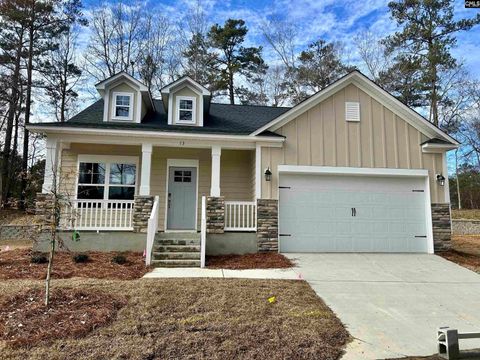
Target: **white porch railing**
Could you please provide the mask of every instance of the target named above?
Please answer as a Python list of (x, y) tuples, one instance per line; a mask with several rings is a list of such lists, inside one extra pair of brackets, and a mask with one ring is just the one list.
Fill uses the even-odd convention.
[(201, 261), (201, 268), (205, 268), (206, 243), (207, 220), (206, 211), (206, 196), (202, 196), (201, 220), (201, 245), (200, 249)]
[(69, 204), (63, 207), (61, 215), (60, 227), (67, 230), (71, 229), (80, 230), (133, 230), (132, 220), (133, 216), (134, 200), (70, 200)]
[(236, 201), (225, 201), (225, 224), (224, 231), (256, 231), (256, 202)]
[(146, 251), (146, 264), (148, 267), (151, 263), (152, 250), (156, 233), (157, 233), (158, 227), (159, 203), (159, 196), (155, 196), (155, 197), (151, 213), (148, 222), (147, 234)]

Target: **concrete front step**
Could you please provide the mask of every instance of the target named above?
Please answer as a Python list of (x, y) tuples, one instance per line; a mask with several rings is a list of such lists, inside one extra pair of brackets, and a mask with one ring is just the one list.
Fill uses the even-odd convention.
[(200, 252), (200, 245), (154, 245), (153, 250), (155, 252)]
[(156, 245), (163, 246), (171, 246), (169, 245), (178, 246), (200, 246), (200, 240), (190, 239), (159, 239), (155, 238), (154, 244)]
[(155, 239), (162, 240), (162, 239), (173, 240), (196, 240), (200, 241), (200, 233), (192, 232), (160, 232), (156, 234)]
[(153, 259), (156, 260), (177, 260), (175, 259), (182, 260), (199, 260), (200, 258), (200, 252), (153, 252)]
[(180, 260), (176, 259), (174, 260), (152, 260), (152, 265), (155, 267), (200, 267), (200, 260)]

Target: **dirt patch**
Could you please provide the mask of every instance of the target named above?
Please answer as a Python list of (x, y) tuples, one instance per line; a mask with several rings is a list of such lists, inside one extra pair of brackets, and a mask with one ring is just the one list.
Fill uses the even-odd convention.
[(455, 250), (451, 250), (443, 252), (437, 254), (448, 260), (456, 263), (480, 274), (480, 256), (457, 251)]
[[(79, 339), (60, 339), (48, 345), (41, 343), (31, 348), (18, 348), (0, 347), (3, 358), (14, 359), (138, 359), (262, 359), (266, 357), (274, 359), (304, 359), (331, 360), (340, 358), (344, 346), (349, 340), (349, 335), (337, 317), (304, 281), (229, 279), (145, 279), (130, 281), (118, 281), (76, 278), (55, 281), (53, 286), (57, 289), (66, 287), (91, 291), (99, 291), (128, 299), (127, 305), (119, 311), (115, 320)], [(26, 288), (42, 287), (41, 281), (0, 282), (0, 293), (12, 294)], [(267, 301), (275, 295), (275, 302)]]
[(13, 296), (4, 298), (0, 301), (0, 340), (4, 340), (8, 346), (24, 346), (31, 347), (39, 343), (50, 343), (58, 339), (71, 338), (78, 338), (86, 335), (91, 331), (107, 324), (114, 318), (118, 310), (126, 304), (126, 300), (97, 291), (87, 291), (72, 289), (54, 289), (51, 294), (49, 309), (44, 306), (44, 289), (31, 289)]
[(208, 256), (206, 260), (207, 267), (211, 268), (234, 269), (261, 269), (284, 268), (289, 268), (295, 266), (289, 259), (282, 255), (277, 253), (254, 253), (256, 254), (234, 255)]
[(460, 210), (456, 209), (452, 209), (452, 218), (455, 219), (465, 219), (476, 220), (480, 220), (480, 209), (464, 209)]
[[(75, 263), (72, 258), (73, 253), (63, 252), (56, 252), (54, 259), (52, 277), (56, 279), (77, 277), (107, 279), (131, 280), (139, 278), (152, 269), (145, 266), (144, 257), (139, 253), (127, 252), (123, 253), (127, 259), (127, 263), (121, 265), (112, 262), (112, 257), (118, 253), (106, 252), (88, 252), (89, 260), (84, 263)], [(46, 274), (47, 264), (35, 264), (31, 262), (32, 251), (28, 249), (16, 249), (7, 251), (0, 252), (0, 280), (17, 279), (44, 279)]]
[(23, 211), (17, 210), (0, 210), (0, 225), (31, 225), (36, 223), (37, 219), (34, 215), (28, 214)]
[(456, 263), (480, 274), (480, 235), (457, 235), (452, 237), (452, 249), (448, 251), (439, 252), (436, 254), (448, 260)]
[(452, 237), (453, 249), (464, 253), (476, 255), (480, 256), (480, 234), (478, 235), (456, 235)]

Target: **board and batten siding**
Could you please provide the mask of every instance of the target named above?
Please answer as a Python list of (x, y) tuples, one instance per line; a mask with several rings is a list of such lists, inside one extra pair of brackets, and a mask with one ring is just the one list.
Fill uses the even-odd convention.
[[(198, 185), (198, 207), (197, 224), (199, 229), (201, 212), (201, 195), (209, 195), (211, 182), (211, 149), (174, 148), (170, 147), (153, 147), (150, 184), (152, 196), (159, 195), (160, 200), (159, 219), (159, 229), (164, 230), (166, 202), (167, 159), (194, 159), (199, 160)], [(254, 152), (249, 150), (223, 150), (221, 157), (221, 194), (227, 200), (252, 201), (254, 197), (254, 189), (250, 183), (254, 177)], [(137, 192), (139, 187), (141, 170), (141, 146), (108, 145), (96, 144), (86, 144), (72, 143), (69, 149), (63, 149), (61, 156), (61, 185), (62, 191), (72, 198), (76, 195), (75, 187), (77, 179), (77, 163), (79, 154), (136, 156), (139, 160)]]
[[(262, 198), (278, 199), (278, 165), (301, 165), (378, 168), (418, 169), (427, 169), (429, 173), (432, 203), (444, 203), (444, 188), (438, 185), (435, 179), (435, 174), (443, 172), (442, 153), (423, 153), (420, 144), (427, 139), (423, 134), (391, 111), (354, 85), (350, 84), (336, 93), (284, 125), (275, 132), (286, 137), (283, 148), (274, 148), (262, 147), (262, 170), (269, 166), (273, 172), (272, 180), (267, 183), (262, 176)], [(360, 102), (361, 122), (346, 122), (345, 117), (345, 101)]]

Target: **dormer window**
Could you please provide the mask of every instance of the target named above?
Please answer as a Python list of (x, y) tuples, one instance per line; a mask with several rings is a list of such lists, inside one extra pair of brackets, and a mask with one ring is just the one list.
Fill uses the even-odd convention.
[(133, 93), (125, 93), (117, 92), (113, 94), (113, 98), (112, 119), (117, 120), (124, 120), (131, 121), (133, 118), (133, 113), (132, 109), (133, 105)]
[(177, 123), (184, 124), (196, 124), (195, 116), (196, 102), (196, 98), (193, 97), (177, 96)]

